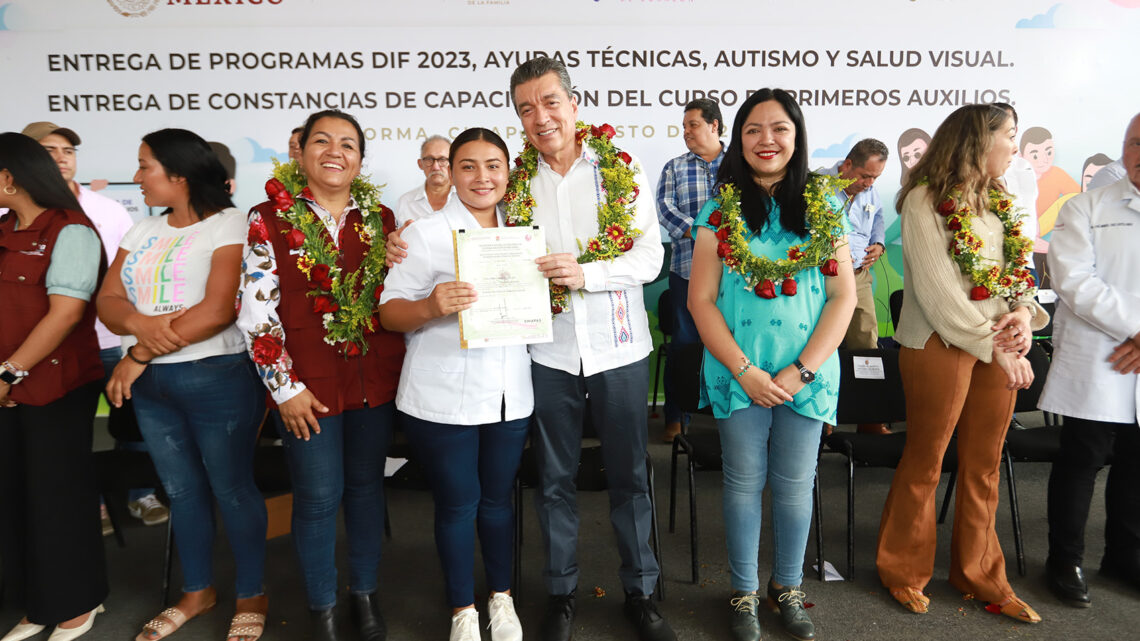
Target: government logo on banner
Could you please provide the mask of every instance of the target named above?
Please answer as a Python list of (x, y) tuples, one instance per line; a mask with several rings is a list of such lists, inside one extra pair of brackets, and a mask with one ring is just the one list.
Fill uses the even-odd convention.
[(159, 4), (162, 0), (106, 0), (114, 10), (125, 17), (144, 17), (153, 11)]

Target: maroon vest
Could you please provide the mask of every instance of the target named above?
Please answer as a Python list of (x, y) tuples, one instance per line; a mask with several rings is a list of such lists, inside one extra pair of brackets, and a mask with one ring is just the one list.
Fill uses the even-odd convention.
[[(0, 219), (0, 299), (3, 310), (0, 314), (0, 359), (9, 357), (24, 341), (49, 310), (49, 298), (46, 290), (45, 279), (56, 240), (62, 228), (68, 225), (79, 224), (96, 230), (86, 215), (79, 211), (47, 209), (27, 228), (16, 231), (17, 216), (12, 212)], [(29, 376), (11, 388), (10, 398), (17, 403), (38, 406), (47, 405), (82, 385), (103, 378), (98, 341), (94, 327), (96, 312), (93, 295), (80, 321), (55, 349), (30, 370)], [(99, 283), (107, 267), (106, 260), (100, 243)]]
[[(338, 348), (324, 342), (326, 332), (322, 324), (322, 314), (313, 311), (308, 278), (297, 267), (295, 255), (291, 255), (284, 234), (292, 230), (292, 225), (278, 216), (270, 202), (265, 202), (254, 207), (264, 220), (276, 259), (280, 298), (277, 313), (285, 333), (285, 348), (293, 361), (293, 368), (300, 381), (331, 411), (320, 416), (332, 416), (348, 410), (377, 406), (394, 400), (405, 351), (403, 334), (380, 329), (378, 318), (375, 325), (378, 330), (367, 337), (368, 349), (366, 354), (352, 357), (345, 357)], [(345, 273), (359, 269), (368, 248), (360, 239), (355, 227), (364, 220), (359, 210), (355, 209), (346, 214), (348, 218), (343, 225), (339, 245), (340, 253), (337, 264)], [(394, 218), (390, 209), (384, 208), (383, 216), (385, 234), (394, 228)], [(375, 242), (384, 242), (382, 237)]]

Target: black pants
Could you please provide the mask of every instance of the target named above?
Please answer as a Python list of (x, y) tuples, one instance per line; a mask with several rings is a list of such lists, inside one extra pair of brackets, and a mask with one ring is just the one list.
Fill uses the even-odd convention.
[(1080, 565), (1083, 559), (1085, 527), (1098, 471), (1111, 459), (1106, 489), (1106, 536), (1105, 559), (1125, 563), (1132, 568), (1140, 568), (1140, 426), (1133, 424), (1110, 423), (1069, 417), (1065, 416), (1060, 438), (1061, 458), (1053, 463), (1048, 489), (1049, 558), (1058, 563)]
[(109, 594), (99, 514), (99, 500), (92, 456), (92, 422), (101, 385), (96, 382), (79, 387), (51, 404), (41, 407), (26, 405), (0, 409), (0, 554), (7, 597), (24, 610), (31, 623), (50, 626), (76, 617), (96, 608)]

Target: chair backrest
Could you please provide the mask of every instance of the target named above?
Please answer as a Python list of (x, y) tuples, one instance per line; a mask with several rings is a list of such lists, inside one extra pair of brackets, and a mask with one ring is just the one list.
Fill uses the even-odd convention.
[(674, 333), (674, 314), (672, 293), (670, 289), (665, 289), (660, 295), (658, 299), (657, 315), (658, 319), (658, 328), (664, 336), (668, 337)]
[(1050, 319), (1047, 325), (1040, 329), (1033, 332), (1033, 337), (1051, 338), (1053, 334), (1054, 321), (1056, 306), (1056, 302), (1052, 302), (1048, 303), (1039, 303), (1044, 310), (1049, 314)]
[(674, 376), (674, 383), (672, 391), (673, 401), (681, 411), (692, 413), (698, 412), (701, 388), (701, 378), (702, 360), (704, 353), (703, 342), (682, 344), (671, 344), (667, 358), (671, 360), (671, 365)]
[(889, 305), (892, 324), (896, 331), (901, 318), (901, 313), (903, 301), (903, 289), (898, 289), (890, 294), (889, 299)]
[(1048, 373), (1050, 362), (1042, 346), (1033, 342), (1025, 358), (1030, 362), (1034, 373), (1034, 381), (1028, 389), (1018, 390), (1014, 412), (1028, 412), (1036, 410), (1039, 398), (1042, 392)]
[[(854, 350), (840, 349), (839, 354), (841, 375), (838, 405), (838, 422), (845, 424), (872, 423), (891, 423), (906, 420), (905, 402), (898, 362), (899, 351), (894, 349), (872, 349)], [(864, 363), (876, 358), (881, 359), (884, 378), (862, 378), (856, 376), (856, 362)]]

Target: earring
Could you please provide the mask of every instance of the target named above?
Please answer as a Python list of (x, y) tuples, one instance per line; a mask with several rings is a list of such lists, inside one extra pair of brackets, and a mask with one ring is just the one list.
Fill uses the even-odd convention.
[(17, 189), (9, 185), (3, 188), (3, 192), (7, 195), (11, 196), (17, 194)]

